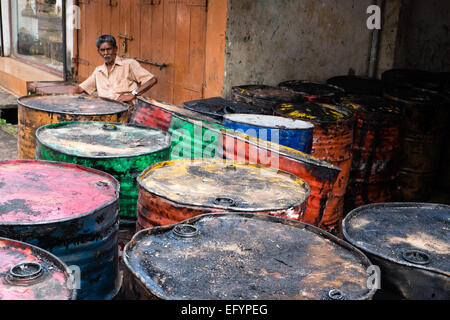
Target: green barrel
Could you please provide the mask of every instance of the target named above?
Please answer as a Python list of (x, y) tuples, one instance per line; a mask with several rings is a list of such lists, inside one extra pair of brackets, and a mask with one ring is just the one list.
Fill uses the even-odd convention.
[(36, 131), (37, 144), (35, 159), (71, 163), (93, 168), (106, 172), (114, 176), (120, 183), (120, 219), (126, 219), (135, 220), (137, 212), (137, 176), (150, 165), (159, 162), (169, 160), (169, 154), (171, 141), (169, 133), (160, 130), (134, 124), (112, 123), (90, 121), (88, 122), (64, 122), (42, 126)]
[(168, 131), (171, 136), (172, 141), (171, 143), (169, 160), (184, 159), (200, 159), (223, 158), (223, 147), (222, 134), (218, 131), (213, 131), (209, 129), (209, 126), (220, 129), (226, 129), (222, 125), (207, 121), (201, 121), (173, 114)]

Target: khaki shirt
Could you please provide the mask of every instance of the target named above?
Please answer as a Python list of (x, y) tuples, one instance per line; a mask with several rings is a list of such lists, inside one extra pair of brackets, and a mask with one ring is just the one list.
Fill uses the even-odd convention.
[(136, 61), (132, 59), (126, 59), (116, 56), (114, 64), (109, 74), (105, 64), (97, 67), (94, 71), (84, 82), (80, 84), (80, 87), (90, 95), (96, 91), (100, 97), (109, 98), (115, 100), (123, 93), (129, 93), (138, 88), (142, 84), (152, 79), (155, 76), (145, 69)]

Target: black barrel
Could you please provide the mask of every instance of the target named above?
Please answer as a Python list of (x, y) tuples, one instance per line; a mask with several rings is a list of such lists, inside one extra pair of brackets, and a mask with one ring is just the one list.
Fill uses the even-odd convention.
[(306, 101), (315, 102), (332, 103), (338, 101), (346, 93), (343, 89), (336, 86), (335, 85), (319, 83), (303, 80), (291, 80), (289, 81), (284, 81), (279, 84), (280, 87), (286, 88), (301, 94), (305, 99)]
[(327, 83), (333, 85), (337, 86), (341, 88), (345, 91), (346, 95), (368, 95), (383, 96), (383, 83), (381, 80), (360, 76), (337, 76), (331, 78), (327, 80)]
[(392, 70), (385, 71), (382, 75), (382, 80), (386, 88), (393, 87), (399, 87), (418, 88), (432, 91), (436, 93), (443, 91), (445, 81), (445, 77), (443, 77), (438, 73), (414, 69), (390, 69)]

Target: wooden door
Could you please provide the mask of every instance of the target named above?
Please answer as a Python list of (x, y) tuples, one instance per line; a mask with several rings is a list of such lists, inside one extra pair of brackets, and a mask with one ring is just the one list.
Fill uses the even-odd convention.
[(207, 8), (207, 0), (78, 0), (81, 14), (81, 29), (76, 31), (77, 47), (75, 63), (75, 76), (78, 81), (86, 79), (97, 66), (103, 63), (95, 45), (95, 41), (101, 34), (111, 34), (116, 38), (120, 55), (138, 59), (142, 66), (158, 77), (158, 84), (147, 92), (146, 96), (179, 105), (185, 101), (202, 98), (204, 94)]

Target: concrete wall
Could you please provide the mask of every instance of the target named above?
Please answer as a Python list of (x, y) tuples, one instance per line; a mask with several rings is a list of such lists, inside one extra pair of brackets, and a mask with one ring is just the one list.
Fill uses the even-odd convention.
[(224, 86), (223, 94), (228, 98), (232, 86), (253, 83), (275, 85), (284, 80), (295, 79), (306, 79), (316, 81), (324, 81), (331, 76), (346, 74), (353, 71), (358, 75), (366, 75), (371, 37), (371, 31), (367, 29), (366, 22), (369, 16), (366, 12), (367, 8), (373, 1), (365, 0), (228, 0)]

